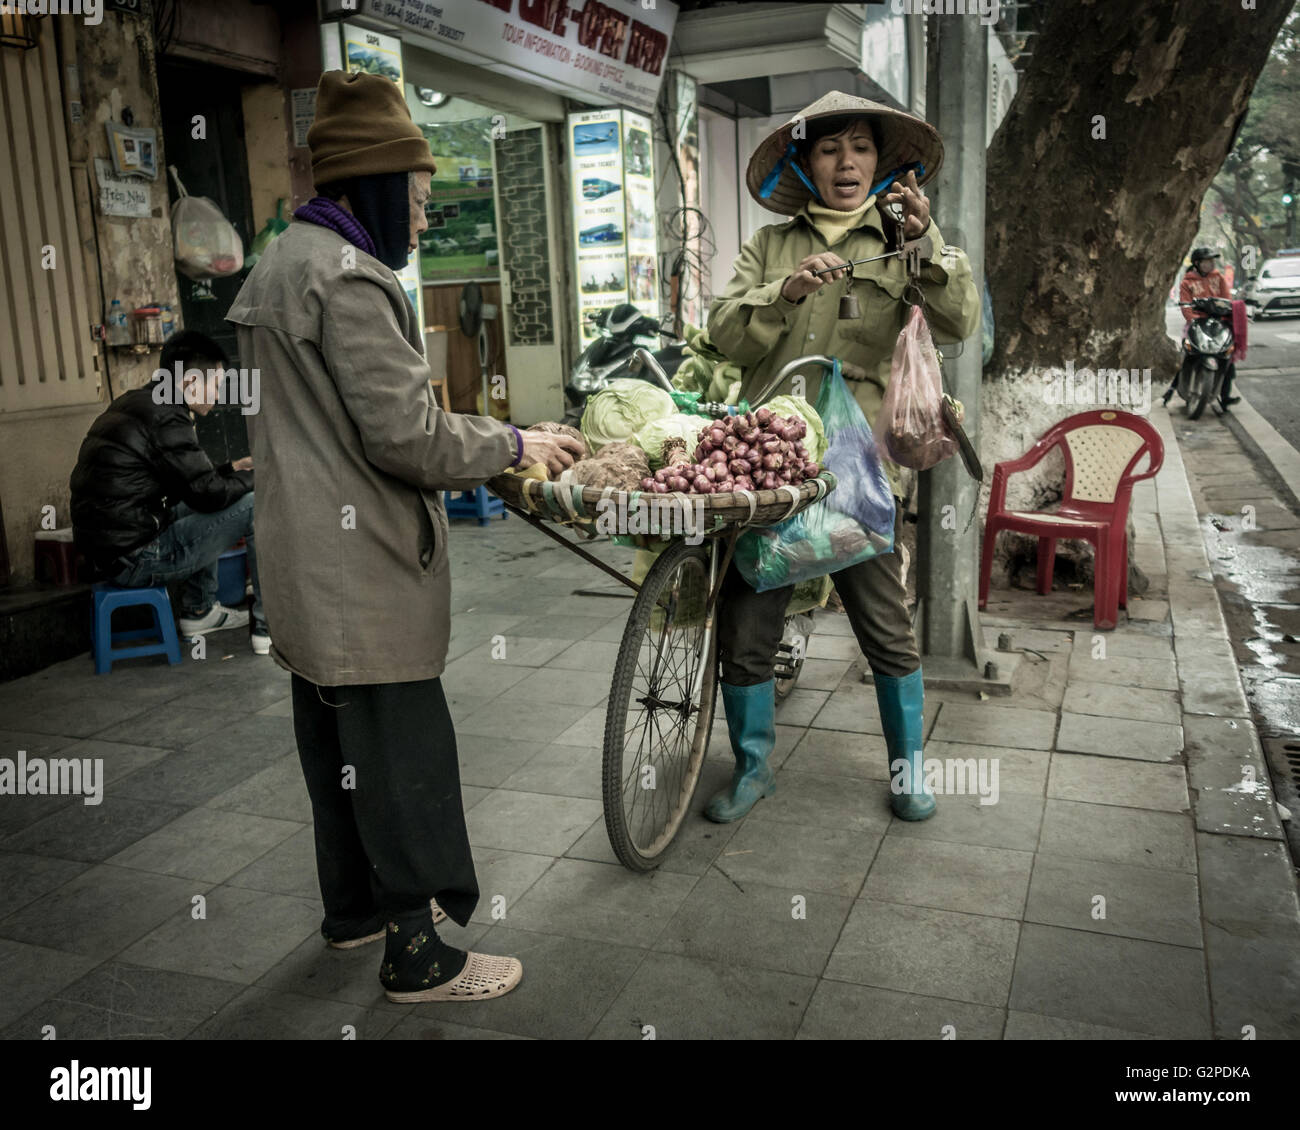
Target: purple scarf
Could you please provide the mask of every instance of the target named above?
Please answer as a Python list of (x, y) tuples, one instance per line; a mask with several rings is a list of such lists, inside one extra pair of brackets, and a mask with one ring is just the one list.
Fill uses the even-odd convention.
[(376, 256), (376, 247), (370, 235), (357, 219), (335, 201), (322, 196), (316, 196), (294, 212), (294, 219), (307, 221), (333, 230), (355, 246), (372, 256)]

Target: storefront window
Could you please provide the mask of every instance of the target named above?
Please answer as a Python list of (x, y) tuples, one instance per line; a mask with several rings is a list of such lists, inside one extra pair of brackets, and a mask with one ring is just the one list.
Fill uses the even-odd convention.
[(494, 138), (498, 146), (509, 130), (534, 124), (465, 99), (452, 97), (430, 107), (408, 86), (407, 93), (412, 115), (428, 139), (437, 170), (431, 178), (431, 195), (426, 208), (429, 228), (420, 238), (421, 279), (427, 283), (498, 279), (500, 272), (500, 239), (495, 197)]

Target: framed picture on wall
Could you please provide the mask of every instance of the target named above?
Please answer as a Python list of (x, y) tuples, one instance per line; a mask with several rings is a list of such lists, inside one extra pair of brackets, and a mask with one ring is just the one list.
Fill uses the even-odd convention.
[(156, 180), (158, 174), (157, 153), (157, 134), (155, 129), (128, 127), (116, 122), (110, 121), (105, 123), (114, 170), (118, 176), (133, 176)]

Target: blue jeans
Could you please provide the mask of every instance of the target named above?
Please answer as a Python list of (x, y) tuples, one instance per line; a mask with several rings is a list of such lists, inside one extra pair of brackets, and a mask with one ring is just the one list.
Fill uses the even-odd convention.
[(226, 509), (212, 513), (199, 513), (182, 502), (175, 507), (176, 520), (152, 541), (124, 556), (130, 566), (112, 577), (113, 582), (124, 587), (152, 587), (183, 579), (181, 616), (198, 619), (212, 608), (218, 589), (218, 557), (242, 537), (246, 539), (248, 563), (252, 578), (254, 598), (252, 617), (254, 628), (267, 629), (262, 607), (253, 532), (254, 492), (250, 491)]

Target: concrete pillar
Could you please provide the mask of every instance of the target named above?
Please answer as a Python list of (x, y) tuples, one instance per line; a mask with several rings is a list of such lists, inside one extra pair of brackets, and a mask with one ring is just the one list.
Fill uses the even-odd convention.
[[(969, 476), (957, 456), (920, 475), (919, 493), (917, 637), (927, 675), (944, 682), (982, 677), (983, 649), (977, 609), (979, 515), (971, 516), (978, 499), (978, 485)], [(940, 131), (946, 150), (941, 172), (926, 188), (933, 214), (946, 240), (966, 250), (977, 285), (983, 280), (985, 196), (985, 122), (987, 91), (987, 29), (975, 15), (930, 15), (931, 43), (927, 115)], [(944, 378), (947, 391), (962, 401), (966, 409), (965, 428), (978, 448), (981, 379), (981, 337), (979, 331), (960, 346), (945, 346)]]

